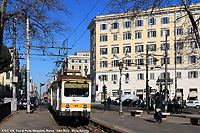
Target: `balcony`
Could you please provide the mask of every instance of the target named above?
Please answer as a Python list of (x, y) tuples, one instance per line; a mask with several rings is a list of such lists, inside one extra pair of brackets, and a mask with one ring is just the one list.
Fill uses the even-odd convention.
[[(162, 86), (163, 85), (165, 84), (165, 79), (157, 79), (156, 84), (156, 85), (160, 85), (160, 82)], [(169, 78), (168, 77), (167, 82), (168, 85), (173, 84), (173, 79)]]

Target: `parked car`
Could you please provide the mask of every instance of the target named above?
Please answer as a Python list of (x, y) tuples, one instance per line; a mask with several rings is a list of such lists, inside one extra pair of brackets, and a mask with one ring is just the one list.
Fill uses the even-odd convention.
[(19, 103), (19, 108), (22, 109), (27, 108), (27, 99), (26, 98), (22, 98)]
[(193, 107), (200, 108), (200, 101), (198, 101), (194, 100), (196, 101), (189, 101), (186, 103), (186, 107)]
[(30, 97), (31, 106), (33, 107), (37, 107), (39, 105), (39, 101), (38, 101), (37, 97)]
[(132, 99), (125, 99), (122, 103), (123, 106), (128, 106), (132, 103)]

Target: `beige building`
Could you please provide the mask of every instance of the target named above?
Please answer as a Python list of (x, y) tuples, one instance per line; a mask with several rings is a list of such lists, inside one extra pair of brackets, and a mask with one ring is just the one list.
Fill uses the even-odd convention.
[[(199, 48), (195, 40), (192, 26), (188, 17), (187, 16), (185, 11), (179, 7), (171, 7), (167, 8), (155, 9), (150, 16), (151, 11), (142, 11), (138, 14), (134, 14), (133, 12), (96, 16), (92, 21), (88, 27), (90, 31), (90, 48), (91, 56), (90, 60), (91, 68), (92, 91), (93, 99), (100, 101), (101, 99), (102, 87), (104, 83), (107, 87), (107, 96), (118, 96), (120, 71), (119, 73), (119, 62), (123, 62), (124, 68), (122, 71), (122, 94), (136, 94), (138, 98), (145, 99), (146, 95), (146, 52), (146, 46), (148, 45), (149, 60), (148, 73), (149, 84), (153, 90), (161, 91), (160, 90), (158, 79), (164, 79), (165, 75), (165, 67), (164, 63), (166, 35), (167, 33), (167, 43), (168, 53), (167, 57), (168, 69), (168, 75), (171, 80), (168, 86), (169, 94), (169, 98), (173, 99), (175, 95), (175, 89), (177, 89), (177, 97), (181, 99), (183, 94), (183, 100), (190, 100), (200, 99), (200, 95), (199, 68)], [(196, 21), (199, 18), (200, 4), (192, 5), (190, 10), (193, 12), (193, 16)], [(177, 88), (175, 88), (175, 52), (176, 52), (176, 60), (177, 64), (176, 66)], [(125, 78), (125, 73), (129, 73), (129, 77)], [(159, 61), (154, 62), (155, 57)], [(177, 51), (175, 51), (175, 43)], [(163, 84), (162, 88), (164, 88)]]
[[(12, 88), (13, 84), (12, 82), (13, 78), (13, 74), (12, 72), (13, 70), (10, 71), (1, 73), (0, 74), (0, 98), (7, 97), (13, 97), (13, 93), (12, 90), (13, 92)], [(17, 76), (19, 72), (18, 73), (19, 67), (19, 63), (18, 54), (17, 54), (16, 65), (16, 76)], [(12, 58), (13, 58), (13, 47), (8, 47), (10, 53)], [(12, 66), (12, 65), (13, 64), (9, 65)], [(17, 50), (16, 52), (17, 53)]]
[(67, 62), (67, 69), (70, 70), (78, 70), (80, 71), (82, 76), (88, 76), (90, 73), (90, 51), (78, 51), (73, 55), (68, 55), (65, 61)]

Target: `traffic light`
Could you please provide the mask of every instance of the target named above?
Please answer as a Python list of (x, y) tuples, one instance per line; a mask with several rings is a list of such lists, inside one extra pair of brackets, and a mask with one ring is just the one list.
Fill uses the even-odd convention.
[(103, 92), (106, 93), (107, 92), (107, 88), (105, 84), (103, 87)]

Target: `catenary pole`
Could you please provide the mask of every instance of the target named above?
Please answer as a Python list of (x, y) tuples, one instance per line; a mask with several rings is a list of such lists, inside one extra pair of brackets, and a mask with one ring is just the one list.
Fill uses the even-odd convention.
[(149, 84), (148, 80), (149, 82), (148, 77), (148, 68), (149, 60), (148, 56), (149, 58), (148, 53), (148, 45), (146, 45), (146, 109), (149, 114)]
[(30, 74), (29, 59), (29, 41), (30, 43), (29, 34), (29, 20), (27, 17), (27, 112), (30, 113)]
[(167, 99), (168, 95), (167, 92), (168, 94), (168, 90), (167, 86), (168, 88), (167, 81), (168, 77), (167, 70), (167, 62), (168, 64), (167, 55), (168, 53), (167, 52), (168, 48), (167, 43), (167, 32), (166, 34), (165, 37), (166, 35), (165, 49), (165, 79), (164, 77), (165, 81), (165, 93), (164, 91), (165, 97), (165, 112), (167, 112)]
[(12, 81), (13, 85), (13, 98), (16, 98), (16, 83), (15, 79), (16, 73), (16, 18), (14, 18), (13, 21), (13, 74), (12, 72), (13, 77)]

